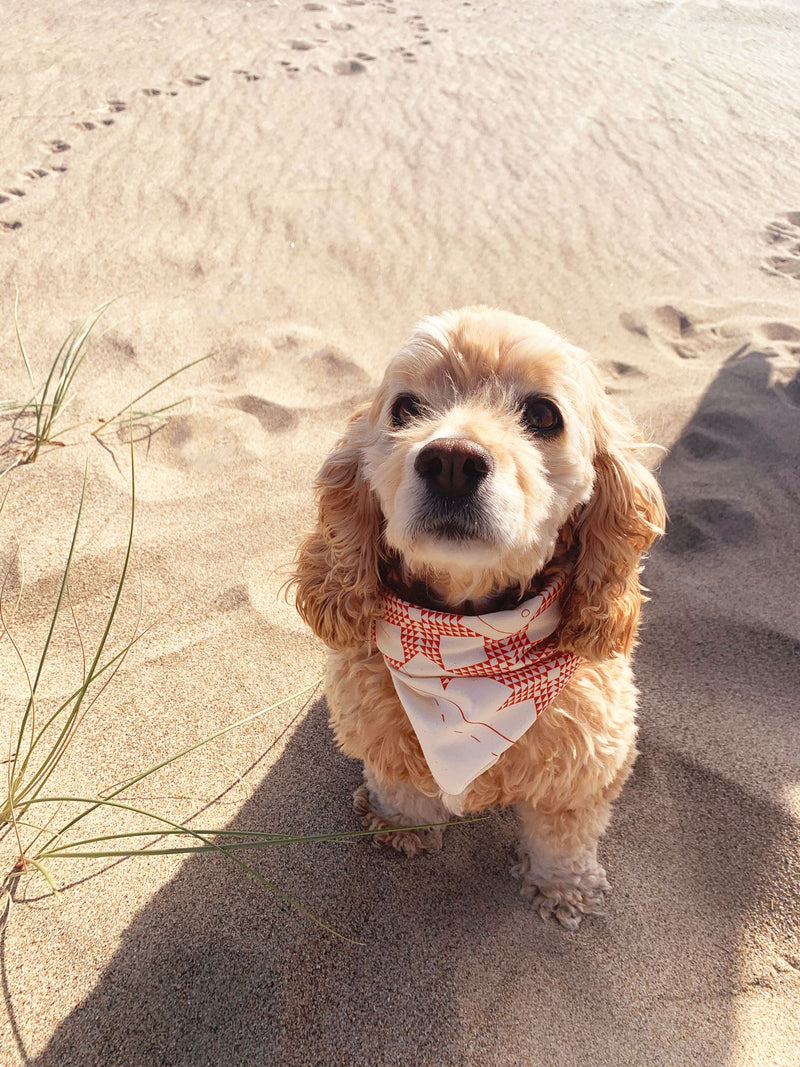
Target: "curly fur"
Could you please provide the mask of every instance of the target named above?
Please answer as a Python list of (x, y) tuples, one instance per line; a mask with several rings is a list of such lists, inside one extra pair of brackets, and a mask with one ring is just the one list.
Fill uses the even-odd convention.
[[(596, 850), (614, 802), (635, 760), (635, 693), (630, 662), (643, 596), (639, 578), (642, 555), (662, 530), (666, 516), (658, 484), (639, 458), (641, 443), (630, 421), (610, 403), (587, 356), (538, 323), (481, 306), (423, 321), (389, 366), (372, 402), (356, 412), (317, 477), (318, 522), (299, 548), (294, 580), (298, 611), (332, 651), (326, 688), (335, 738), (345, 754), (364, 763), (366, 784), (356, 793), (356, 807), (368, 829), (387, 828), (378, 841), (411, 855), (440, 846), (441, 833), (405, 832), (401, 828), (496, 806), (515, 806), (522, 823), (520, 858), (513, 872), (522, 879), (522, 893), (542, 915), (554, 915), (566, 928), (575, 929), (584, 914), (600, 914), (608, 887)], [(560, 645), (584, 658), (580, 670), (538, 721), (459, 797), (441, 796), (370, 633), (384, 584), (421, 592), (449, 610), (484, 610), (525, 597), (565, 564), (571, 568), (559, 633)], [(431, 503), (413, 465), (422, 448), (442, 437), (481, 447), (492, 457), (492, 469), (480, 496), (485, 535), (456, 538), (438, 532), (429, 517)], [(563, 417), (563, 431), (551, 439), (533, 437), (520, 422), (520, 406), (530, 394), (554, 400)], [(405, 425), (392, 425), (392, 404), (406, 392), (420, 400), (420, 412)]]

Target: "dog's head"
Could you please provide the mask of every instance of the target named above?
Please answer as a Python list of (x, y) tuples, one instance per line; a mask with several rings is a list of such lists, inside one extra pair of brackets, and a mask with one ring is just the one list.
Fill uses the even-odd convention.
[(653, 477), (637, 458), (638, 442), (632, 426), (610, 403), (587, 356), (538, 323), (488, 308), (470, 308), (423, 321), (389, 366), (373, 401), (352, 417), (345, 435), (325, 462), (318, 478), (319, 522), (299, 550), (296, 578), (298, 610), (325, 642), (338, 649), (366, 642), (387, 572), (399, 576), (404, 588), (420, 581), (449, 607), (513, 594), (520, 600), (545, 570), (569, 563), (571, 575), (562, 610), (561, 645), (592, 659), (631, 649), (642, 597), (638, 579), (641, 554), (661, 531), (665, 518), (661, 494)]

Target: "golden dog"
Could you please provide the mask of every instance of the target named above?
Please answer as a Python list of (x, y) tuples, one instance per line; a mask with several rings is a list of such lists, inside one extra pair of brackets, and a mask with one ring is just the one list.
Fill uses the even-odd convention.
[[(642, 554), (662, 531), (666, 516), (658, 484), (639, 458), (644, 447), (628, 419), (610, 403), (588, 356), (539, 323), (481, 306), (425, 319), (390, 364), (373, 400), (353, 415), (343, 437), (325, 461), (318, 478), (318, 522), (299, 548), (294, 582), (299, 613), (331, 649), (326, 687), (333, 731), (343, 752), (364, 764), (365, 780), (354, 799), (365, 827), (387, 831), (376, 839), (410, 855), (441, 846), (441, 829), (403, 831), (402, 827), (446, 821), (448, 817), (513, 804), (523, 824), (516, 873), (524, 895), (543, 916), (554, 915), (567, 929), (576, 929), (584, 914), (601, 914), (609, 887), (596, 853), (614, 802), (635, 761), (636, 697), (630, 662), (643, 596), (639, 580)], [(471, 617), (516, 606), (560, 573), (567, 573), (554, 644), (580, 659), (577, 669), (539, 718), (457, 797), (444, 792), (434, 779), (374, 636), (386, 591), (422, 607)]]

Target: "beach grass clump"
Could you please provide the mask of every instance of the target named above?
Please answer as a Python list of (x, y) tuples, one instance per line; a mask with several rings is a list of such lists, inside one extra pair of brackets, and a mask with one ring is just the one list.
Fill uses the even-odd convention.
[[(62, 427), (61, 417), (75, 395), (74, 382), (87, 354), (90, 338), (99, 320), (117, 298), (106, 301), (88, 315), (69, 333), (51, 362), (43, 384), (37, 385), (33, 368), (19, 327), (17, 295), (14, 307), (15, 332), (18, 346), (26, 371), (32, 392), (28, 401), (0, 401), (0, 412), (13, 421), (11, 439), (0, 447), (0, 451), (11, 457), (1, 474), (13, 467), (35, 462), (44, 446), (62, 445), (66, 442), (56, 439), (56, 432), (62, 436), (84, 424)], [(132, 428), (141, 430), (148, 436), (165, 423), (170, 410), (185, 402), (185, 398), (156, 408), (140, 407), (140, 403), (171, 379), (210, 357), (206, 355), (188, 362), (149, 386), (110, 417), (99, 417), (97, 426), (89, 432), (100, 444), (110, 429)]]
[[(304, 909), (235, 854), (237, 850), (309, 840), (329, 840), (341, 835), (316, 835), (304, 838), (292, 834), (196, 829), (119, 799), (125, 791), (179, 758), (296, 698), (310, 693), (320, 684), (318, 680), (288, 698), (241, 719), (148, 768), (100, 796), (75, 795), (61, 788), (52, 793), (47, 787), (66, 754), (75, 743), (81, 723), (145, 631), (139, 629), (114, 653), (107, 648), (131, 564), (135, 513), (135, 475), (131, 466), (131, 516), (124, 558), (102, 632), (74, 690), (53, 709), (42, 711), (39, 698), (42, 676), (53, 645), (56, 627), (67, 600), (69, 576), (74, 558), (85, 498), (86, 476), (57, 597), (36, 667), (28, 670), (10, 632), (0, 596), (0, 636), (11, 641), (23, 665), (30, 693), (19, 717), (7, 763), (5, 789), (0, 792), (0, 836), (13, 835), (15, 862), (2, 876), (5, 899), (2, 918), (6, 919), (13, 900), (13, 885), (26, 874), (38, 871), (54, 892), (59, 892), (51, 870), (52, 862), (65, 859), (92, 859), (214, 851), (238, 865), (292, 905)], [(90, 815), (108, 810), (138, 816), (153, 825), (148, 829), (82, 836), (77, 830)], [(67, 807), (72, 814), (60, 823), (58, 816)]]
[[(56, 895), (59, 890), (51, 868), (60, 861), (120, 860), (133, 857), (203, 853), (220, 856), (254, 878), (269, 891), (331, 933), (351, 941), (316, 916), (240, 856), (240, 851), (337, 841), (381, 833), (377, 830), (306, 834), (279, 833), (261, 830), (234, 830), (193, 827), (124, 800), (122, 794), (160, 770), (221, 737), (300, 698), (310, 699), (321, 683), (319, 678), (296, 692), (202, 738), (98, 796), (87, 796), (64, 787), (61, 774), (56, 789), (50, 789), (52, 779), (67, 753), (78, 743), (80, 727), (146, 630), (141, 628), (141, 608), (134, 632), (115, 652), (108, 647), (132, 561), (135, 512), (135, 478), (131, 437), (131, 512), (124, 557), (99, 639), (88, 654), (81, 639), (84, 661), (76, 686), (55, 707), (43, 708), (40, 693), (45, 666), (53, 651), (57, 625), (69, 600), (69, 575), (74, 560), (86, 492), (86, 475), (58, 592), (36, 665), (29, 670), (15, 641), (4, 603), (4, 588), (0, 590), (0, 640), (10, 641), (24, 669), (29, 696), (20, 711), (7, 761), (4, 788), (0, 788), (0, 843), (11, 842), (12, 848), (1, 850), (11, 857), (6, 870), (0, 870), (0, 924), (5, 925), (13, 904), (15, 887), (24, 876), (38, 873)], [(104, 814), (123, 820), (123, 827), (100, 833), (90, 831), (90, 816)], [(136, 829), (125, 828), (126, 819), (136, 819)], [(90, 761), (90, 753), (80, 754)]]
[[(73, 382), (86, 355), (88, 339), (98, 320), (114, 300), (108, 300), (88, 316), (72, 330), (62, 344), (51, 364), (43, 385), (37, 388), (32, 367), (19, 327), (17, 296), (14, 308), (15, 331), (18, 345), (33, 393), (29, 400), (21, 405), (15, 421), (15, 430), (25, 446), (18, 451), (17, 465), (35, 461), (42, 447), (53, 442), (56, 422), (71, 398)], [(26, 418), (32, 422), (30, 429), (21, 424)]]

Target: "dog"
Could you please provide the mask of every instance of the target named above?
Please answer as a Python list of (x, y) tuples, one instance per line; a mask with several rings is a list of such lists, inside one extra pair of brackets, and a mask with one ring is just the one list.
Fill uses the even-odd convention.
[[(644, 596), (640, 581), (642, 556), (665, 527), (665, 508), (658, 484), (641, 457), (645, 447), (632, 422), (609, 400), (589, 356), (538, 322), (480, 305), (424, 319), (391, 361), (373, 399), (356, 411), (319, 472), (317, 527), (301, 542), (293, 577), (299, 614), (330, 649), (326, 685), (332, 730), (342, 751), (364, 765), (364, 782), (354, 795), (354, 807), (378, 841), (410, 856), (441, 847), (441, 825), (452, 817), (513, 805), (522, 823), (518, 859), (513, 869), (524, 896), (538, 912), (575, 931), (585, 915), (603, 915), (609, 886), (597, 851), (614, 803), (636, 760), (636, 691), (630, 662)], [(544, 677), (544, 689), (531, 701), (513, 679)], [(510, 665), (512, 681), (486, 670), (488, 662)], [(466, 677), (447, 671), (467, 656)], [(516, 625), (536, 615), (535, 634)], [(510, 691), (511, 706), (498, 711), (497, 702)], [(501, 715), (519, 716), (510, 726), (499, 726)], [(418, 678), (407, 672), (422, 663)]]

